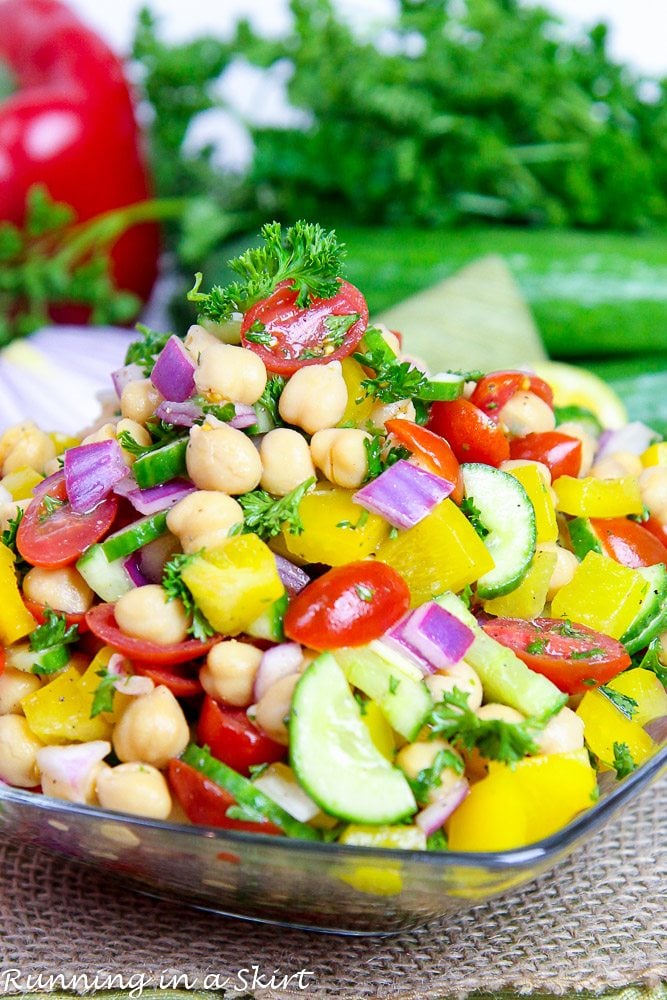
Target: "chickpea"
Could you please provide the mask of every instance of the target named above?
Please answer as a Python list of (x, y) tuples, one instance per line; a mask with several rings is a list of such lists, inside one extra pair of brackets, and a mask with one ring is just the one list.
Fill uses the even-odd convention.
[[(145, 447), (151, 444), (151, 437), (146, 428), (136, 421), (126, 418), (122, 418), (115, 427), (115, 437), (119, 437), (122, 432), (127, 432), (139, 446)], [(125, 463), (129, 468), (136, 460), (137, 456), (126, 450), (121, 448)]]
[(534, 738), (541, 754), (566, 753), (582, 749), (584, 745), (584, 721), (568, 707), (564, 707), (553, 717), (549, 721), (543, 730)]
[(6, 530), (9, 526), (9, 522), (16, 519), (18, 513), (21, 509), (25, 511), (30, 503), (32, 498), (19, 501), (11, 501), (0, 504), (0, 531)]
[(181, 707), (169, 689), (161, 685), (149, 693), (135, 698), (124, 711), (113, 732), (113, 747), (119, 759), (124, 762), (143, 761), (160, 769), (164, 768), (172, 757), (179, 756), (187, 745), (190, 737), (189, 728)]
[(621, 478), (630, 476), (637, 478), (642, 474), (643, 466), (638, 456), (626, 451), (621, 451), (612, 453), (594, 464), (589, 471), (589, 475), (600, 480)]
[(579, 564), (577, 557), (569, 550), (555, 543), (545, 542), (537, 546), (538, 551), (556, 553), (556, 562), (551, 576), (547, 593), (547, 601), (552, 601), (555, 596), (561, 588), (570, 583)]
[(582, 447), (580, 468), (578, 474), (580, 476), (587, 476), (592, 466), (597, 448), (597, 439), (584, 427), (580, 424), (574, 421), (562, 423), (558, 427), (558, 432), (581, 441)]
[(142, 425), (152, 416), (162, 400), (162, 396), (148, 378), (127, 383), (121, 394), (120, 407), (122, 417), (133, 420)]
[(200, 358), (204, 350), (219, 343), (217, 337), (199, 324), (193, 324), (189, 328), (183, 342), (183, 345), (190, 356), (195, 363), (199, 363)]
[(455, 688), (468, 695), (468, 704), (471, 710), (475, 711), (482, 705), (483, 697), (483, 688), (479, 677), (475, 670), (462, 661), (443, 671), (426, 676), (425, 682), (435, 701), (439, 701), (445, 693), (451, 693)]
[(286, 721), (289, 717), (294, 690), (299, 679), (299, 674), (285, 676), (279, 680), (268, 689), (256, 705), (254, 720), (259, 728), (275, 741), (284, 745), (289, 745), (289, 736)]
[(357, 429), (332, 428), (316, 432), (311, 439), (310, 450), (314, 463), (330, 481), (339, 486), (350, 489), (355, 489), (361, 486), (368, 473), (368, 453), (364, 442), (372, 440), (368, 432)]
[(23, 715), (23, 710), (21, 704), (21, 699), (41, 688), (41, 680), (37, 675), (6, 666), (4, 671), (0, 676), (0, 715)]
[(200, 680), (205, 691), (212, 697), (238, 707), (247, 707), (252, 705), (254, 682), (262, 657), (262, 652), (249, 644), (232, 639), (218, 643), (208, 652), (206, 664), (200, 671)]
[(412, 400), (407, 399), (405, 400), (399, 400), (391, 403), (374, 405), (369, 418), (371, 425), (379, 429), (383, 429), (387, 421), (391, 419), (405, 419), (411, 421), (415, 421), (416, 413)]
[(29, 570), (23, 581), (23, 591), (26, 598), (56, 610), (72, 614), (86, 612), (93, 603), (94, 593), (74, 566), (68, 566), (56, 569), (48, 569), (41, 567), (35, 567)]
[(653, 466), (644, 469), (639, 478), (639, 482), (642, 501), (652, 515), (664, 523), (667, 519), (667, 467), (661, 466)]
[(523, 722), (525, 717), (519, 712), (509, 706), (497, 703), (487, 703), (479, 708), (476, 713), (479, 719), (490, 721), (494, 720), (507, 722), (512, 724)]
[(56, 447), (49, 435), (42, 431), (31, 421), (26, 421), (6, 431), (0, 442), (0, 455), (2, 459), (2, 470), (3, 476), (27, 467), (42, 472), (46, 463), (52, 460), (56, 455)]
[(279, 404), (279, 415), (288, 423), (299, 427), (311, 435), (322, 429), (333, 427), (342, 419), (348, 400), (348, 392), (339, 361), (333, 361), (327, 364), (306, 366), (298, 370), (289, 380), (280, 397)]
[[(284, 496), (310, 478), (316, 475), (308, 443), (300, 432), (286, 428), (276, 428), (265, 435), (260, 446), (260, 456), (263, 467), (261, 486), (270, 493), (277, 496)], [(317, 434), (327, 433), (321, 431)]]
[(167, 526), (178, 538), (185, 553), (197, 552), (203, 548), (211, 548), (221, 543), (228, 537), (230, 528), (243, 521), (243, 510), (238, 502), (226, 494), (214, 491), (200, 490), (186, 496), (172, 508), (167, 517)]
[(111, 421), (103, 424), (95, 430), (83, 437), (81, 441), (81, 445), (85, 445), (115, 439), (116, 435), (116, 426)]
[(39, 784), (39, 771), (37, 763), (37, 753), (43, 744), (31, 731), (25, 718), (15, 714), (0, 715), (0, 779), (13, 786), (31, 788)]
[(515, 469), (527, 466), (534, 466), (539, 474), (540, 478), (546, 487), (550, 487), (552, 480), (550, 469), (542, 462), (525, 459), (510, 459), (502, 462), (499, 467), (501, 471), (510, 472)]
[(498, 416), (500, 422), (506, 427), (510, 434), (521, 437), (531, 433), (549, 432), (555, 428), (555, 417), (551, 407), (533, 392), (521, 390), (515, 393), (500, 410)]
[[(396, 759), (396, 763), (409, 779), (415, 780), (421, 771), (432, 767), (438, 754), (443, 750), (450, 751), (459, 760), (463, 760), (448, 742), (440, 739), (435, 739), (427, 741), (421, 741), (406, 745), (399, 750)], [(441, 771), (439, 784), (428, 791), (428, 802), (434, 802), (443, 797), (460, 779), (461, 775), (452, 767), (447, 766)]]
[(227, 400), (247, 404), (254, 404), (263, 393), (267, 379), (267, 373), (263, 362), (254, 352), (241, 347), (228, 344), (217, 343), (207, 347), (202, 351), (198, 367), (195, 373), (195, 384), (199, 393), (213, 397), (217, 400)]
[(155, 767), (148, 763), (132, 761), (100, 771), (97, 777), (96, 790), (100, 805), (105, 809), (153, 819), (166, 820), (170, 815), (172, 808), (172, 801), (168, 785), (163, 775)]
[(199, 490), (218, 491), (234, 495), (239, 495), (254, 489), (260, 481), (262, 473), (262, 464), (257, 450), (249, 439), (240, 431), (226, 425), (215, 427), (205, 425), (191, 428), (186, 454), (186, 464), (188, 473)]
[(164, 645), (182, 642), (186, 638), (189, 625), (189, 617), (180, 599), (169, 600), (165, 590), (158, 584), (151, 584), (134, 588), (122, 596), (115, 605), (115, 615), (118, 626), (128, 636)]
[[(105, 740), (86, 744), (74, 744), (67, 746), (43, 746), (37, 753), (37, 764), (40, 771), (41, 784), (43, 793), (48, 796), (72, 802), (91, 804), (96, 802), (95, 786), (98, 774), (102, 769), (108, 769), (102, 758), (111, 752), (111, 744)], [(63, 775), (65, 759), (69, 764), (70, 773), (67, 781)], [(54, 757), (58, 758), (58, 764), (54, 762)], [(90, 754), (96, 755), (92, 760)]]

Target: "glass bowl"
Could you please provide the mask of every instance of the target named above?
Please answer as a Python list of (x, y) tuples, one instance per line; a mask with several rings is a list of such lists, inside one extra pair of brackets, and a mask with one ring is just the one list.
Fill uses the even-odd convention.
[(110, 873), (141, 891), (220, 914), (314, 930), (348, 934), (389, 934), (471, 906), (528, 882), (557, 865), (667, 769), (667, 716), (649, 727), (659, 748), (647, 762), (619, 783), (611, 771), (601, 776), (601, 797), (595, 805), (556, 834), (524, 848), (495, 853), (421, 852), (322, 844), (201, 827), (153, 821), (69, 803), (5, 786), (0, 787), (0, 830), (4, 836)]

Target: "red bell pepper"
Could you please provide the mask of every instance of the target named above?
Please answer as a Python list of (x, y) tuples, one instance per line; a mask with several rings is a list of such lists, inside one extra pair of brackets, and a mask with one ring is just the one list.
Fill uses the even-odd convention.
[[(38, 183), (45, 187), (53, 200), (72, 206), (79, 224), (112, 210), (142, 202), (150, 195), (150, 183), (128, 87), (121, 62), (95, 33), (83, 25), (60, 0), (6, 0), (0, 3), (0, 63), (16, 88), (0, 105), (0, 218), (20, 225), (24, 218), (28, 192)], [(157, 274), (159, 234), (154, 222), (129, 227), (114, 243), (111, 255), (111, 276), (116, 288), (132, 292), (145, 302)], [(81, 317), (70, 312), (57, 318), (69, 320)]]

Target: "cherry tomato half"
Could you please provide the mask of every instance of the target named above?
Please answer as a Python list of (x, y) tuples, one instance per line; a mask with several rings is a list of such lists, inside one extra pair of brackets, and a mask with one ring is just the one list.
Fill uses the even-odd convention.
[[(64, 616), (67, 626), (76, 625), (80, 634), (88, 631), (88, 626), (85, 619), (86, 612), (78, 613), (66, 613), (55, 609), (60, 617)], [(27, 609), (39, 624), (45, 623), (46, 617), (47, 606), (38, 602), (23, 597), (23, 602)]]
[(542, 379), (534, 375), (517, 371), (501, 371), (487, 374), (477, 384), (470, 400), (491, 418), (494, 422), (498, 423), (500, 411), (511, 398), (519, 391), (529, 391), (535, 394), (550, 406), (553, 407), (553, 392), (550, 386)]
[[(256, 352), (269, 370), (284, 375), (291, 375), (303, 366), (343, 359), (353, 352), (362, 338), (368, 323), (368, 307), (360, 291), (348, 282), (340, 280), (339, 291), (330, 299), (314, 299), (307, 308), (296, 305), (297, 293), (292, 288), (292, 282), (288, 280), (280, 283), (269, 297), (256, 304), (245, 314), (241, 328), (242, 345)], [(349, 317), (358, 316), (347, 328), (336, 328), (335, 317)]]
[(591, 525), (600, 542), (604, 554), (625, 566), (632, 568), (648, 567), (660, 563), (667, 563), (667, 546), (642, 525), (626, 518), (591, 519)]
[(86, 622), (92, 633), (115, 650), (127, 657), (134, 663), (142, 663), (149, 666), (158, 665), (180, 664), (204, 656), (220, 638), (216, 636), (203, 642), (197, 639), (188, 640), (180, 643), (163, 645), (127, 636), (117, 625), (112, 604), (99, 604), (86, 613)]
[(607, 683), (630, 665), (631, 660), (624, 646), (616, 640), (587, 626), (558, 619), (540, 618), (530, 621), (513, 618), (499, 618), (481, 625), (486, 633), (503, 645), (511, 649), (527, 666), (551, 680), (560, 690), (569, 694), (583, 693), (592, 687)]
[(432, 406), (429, 420), (427, 425), (429, 429), (447, 440), (451, 446), (455, 456), (459, 462), (483, 463), (497, 467), (510, 457), (510, 445), (501, 428), (480, 409), (467, 399), (461, 398), (450, 402), (435, 402)]
[(305, 587), (290, 603), (284, 622), (285, 634), (290, 638), (316, 650), (324, 650), (363, 645), (372, 640), (378, 638), (408, 610), (411, 595), (406, 583), (393, 568), (381, 562), (361, 561), (347, 564), (330, 570)]
[(397, 442), (409, 450), (424, 468), (456, 485), (450, 497), (459, 505), (463, 498), (464, 489), (460, 466), (449, 443), (437, 434), (409, 420), (393, 419), (385, 422), (385, 427)]
[(564, 475), (577, 477), (580, 471), (582, 447), (580, 440), (556, 431), (532, 433), (525, 436), (512, 440), (510, 444), (510, 454), (512, 459), (522, 459), (541, 462), (550, 469), (553, 481)]
[(166, 666), (156, 666), (134, 661), (133, 668), (137, 674), (149, 677), (158, 686), (165, 686), (178, 698), (184, 698), (195, 697), (202, 694), (204, 690), (198, 677), (198, 673), (193, 671), (189, 665), (179, 664), (173, 664)]
[[(49, 568), (59, 568), (75, 562), (87, 548), (105, 536), (114, 521), (118, 507), (118, 499), (111, 494), (93, 510), (82, 515), (72, 511), (67, 498), (64, 476), (52, 484), (47, 491), (34, 499), (27, 509), (18, 529), (16, 542), (18, 551), (31, 565)], [(57, 505), (50, 513), (47, 497)]]
[(207, 695), (203, 703), (197, 726), (197, 737), (199, 742), (208, 746), (213, 756), (237, 771), (247, 776), (251, 766), (278, 761), (284, 758), (288, 748), (274, 741), (255, 726), (248, 718), (245, 710), (221, 704)]
[(177, 759), (171, 759), (168, 765), (168, 780), (172, 789), (188, 818), (192, 823), (221, 828), (268, 834), (282, 835), (282, 830), (267, 820), (260, 822), (248, 822), (227, 817), (227, 810), (237, 803), (230, 794), (209, 778), (189, 765)]

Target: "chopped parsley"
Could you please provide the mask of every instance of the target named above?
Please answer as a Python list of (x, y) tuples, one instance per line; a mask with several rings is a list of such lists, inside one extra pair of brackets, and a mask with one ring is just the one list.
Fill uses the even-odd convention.
[(182, 578), (182, 572), (200, 553), (187, 554), (183, 553), (177, 553), (165, 564), (161, 584), (167, 594), (168, 600), (180, 599), (187, 614), (192, 615), (192, 621), (187, 631), (196, 639), (203, 641), (215, 634), (215, 630), (197, 605), (192, 594)]
[(574, 651), (569, 654), (569, 659), (576, 661), (590, 659), (600, 655), (604, 655), (604, 650), (599, 647), (593, 647), (595, 648)]
[(372, 603), (375, 593), (374, 589), (364, 584), (355, 584), (355, 591), (360, 600), (366, 603)]
[(29, 647), (31, 652), (38, 654), (35, 658), (32, 668), (32, 672), (39, 675), (47, 675), (56, 673), (69, 663), (70, 655), (67, 647), (78, 640), (79, 636), (78, 625), (74, 624), (68, 626), (65, 614), (58, 613), (47, 607), (44, 613), (45, 621), (31, 632), (29, 638)]
[(615, 690), (605, 685), (599, 687), (599, 691), (609, 699), (620, 712), (630, 719), (636, 714), (638, 707), (637, 701), (633, 698)]
[(476, 507), (473, 497), (464, 497), (460, 507), (461, 511), (468, 519), (478, 535), (482, 539), (489, 535), (490, 531), (483, 522), (480, 510)]
[(448, 849), (448, 843), (446, 835), (443, 829), (439, 829), (427, 837), (426, 844), (426, 849), (429, 851), (442, 851)]
[(535, 639), (526, 646), (526, 653), (534, 655), (541, 655), (546, 651), (547, 643), (546, 639)]
[(0, 537), (1, 543), (13, 553), (15, 557), (14, 569), (20, 577), (31, 568), (29, 563), (25, 561), (18, 550), (16, 542), (18, 530), (25, 513), (24, 508), (18, 507), (16, 516), (8, 521), (7, 527), (3, 531)]
[(439, 787), (443, 770), (449, 768), (455, 771), (456, 775), (462, 776), (464, 769), (464, 763), (457, 753), (448, 748), (443, 748), (437, 754), (431, 766), (420, 771), (415, 779), (408, 779), (411, 788), (418, 804), (422, 806), (428, 804), (430, 791)]
[(277, 536), (285, 525), (291, 534), (298, 535), (302, 533), (303, 526), (298, 509), (302, 499), (315, 483), (315, 478), (311, 477), (302, 483), (284, 497), (276, 498), (263, 490), (254, 490), (237, 498), (244, 511), (244, 522), (241, 530), (247, 533), (254, 533), (264, 540)]
[(359, 707), (360, 713), (364, 717), (367, 713), (367, 699), (361, 691), (356, 690), (354, 693), (354, 697)]
[(55, 512), (66, 504), (67, 500), (54, 497), (47, 494), (43, 498), (42, 505), (43, 510), (39, 517), (40, 524), (43, 523), (49, 519)]
[(386, 439), (376, 434), (369, 438), (365, 438), (363, 442), (367, 458), (368, 470), (364, 481), (368, 482), (376, 478), (398, 461), (409, 458), (411, 454), (407, 448), (400, 446), (385, 448)]
[(612, 766), (616, 772), (617, 781), (627, 776), (635, 770), (637, 765), (632, 756), (630, 749), (626, 743), (614, 742), (613, 747), (614, 758)]
[[(264, 391), (255, 405), (263, 408), (266, 412), (271, 422), (275, 427), (284, 426), (278, 410), (279, 400), (286, 383), (286, 380), (281, 376), (273, 376), (267, 380)], [(252, 428), (248, 429), (252, 434)]]
[(255, 321), (244, 335), (244, 339), (249, 342), (259, 344), (265, 346), (272, 346), (274, 339), (273, 335), (268, 332), (264, 324), (259, 321)]
[(135, 341), (129, 345), (125, 358), (125, 365), (136, 364), (142, 368), (145, 377), (150, 376), (157, 356), (162, 350), (171, 336), (172, 333), (158, 332), (140, 323), (135, 326), (142, 335), (143, 339)]
[(366, 397), (370, 396), (384, 403), (390, 403), (417, 397), (428, 383), (428, 378), (421, 370), (413, 366), (411, 362), (398, 360), (386, 361), (379, 351), (371, 351), (364, 354), (357, 353), (352, 356), (364, 366), (376, 372), (374, 376), (362, 380), (361, 386)]
[(346, 520), (337, 523), (335, 527), (353, 530), (362, 529), (366, 524), (370, 515), (369, 510), (363, 509), (356, 523)]
[(101, 678), (100, 682), (94, 692), (90, 716), (91, 719), (96, 717), (103, 712), (112, 712), (116, 690), (116, 683), (119, 679), (118, 675), (110, 673), (107, 669), (102, 669), (96, 672), (96, 676)]

